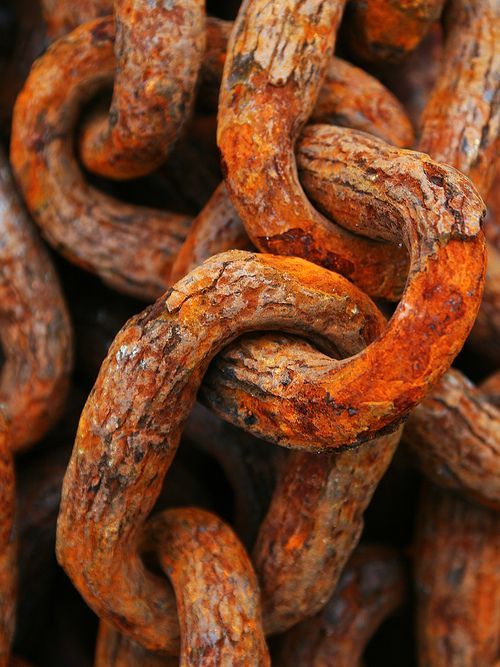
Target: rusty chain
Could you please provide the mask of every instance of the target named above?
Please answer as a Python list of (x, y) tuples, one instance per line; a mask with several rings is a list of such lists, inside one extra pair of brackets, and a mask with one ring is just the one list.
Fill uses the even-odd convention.
[[(498, 0), (290, 0), (205, 3), (194, 0), (24, 0), (0, 10), (0, 120), (8, 159), (0, 151), (0, 267), (2, 371), (0, 394), (0, 666), (62, 664), (126, 667), (173, 665), (392, 665), (387, 646), (423, 666), (496, 666), (500, 658), (500, 562), (499, 539), (500, 371), (490, 366), (500, 359), (499, 131), (500, 127), (500, 6)], [(406, 626), (384, 645), (385, 620), (403, 607)], [(384, 532), (376, 511), (393, 519), (392, 538), (380, 547), (368, 543)], [(390, 510), (387, 497), (401, 505), (402, 524)], [(414, 648), (407, 618), (414, 618), (418, 631)], [(414, 539), (402, 534), (416, 520)], [(58, 629), (47, 643), (49, 620)]]

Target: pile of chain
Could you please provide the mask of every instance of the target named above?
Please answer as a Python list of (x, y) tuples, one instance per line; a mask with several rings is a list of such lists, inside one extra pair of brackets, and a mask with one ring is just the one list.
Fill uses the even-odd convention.
[(490, 667), (500, 664), (500, 132), (500, 0), (242, 0), (82, 0), (11, 0), (0, 4), (0, 336), (3, 358), (0, 380), (0, 666), (115, 667), (277, 665), (281, 667), (361, 666)]

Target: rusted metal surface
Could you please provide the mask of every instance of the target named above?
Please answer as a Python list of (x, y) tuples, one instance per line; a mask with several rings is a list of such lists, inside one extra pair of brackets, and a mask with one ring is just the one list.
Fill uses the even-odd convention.
[[(48, 439), (17, 459), (19, 552), (17, 556), (11, 452), (38, 440), (60, 415), (71, 364), (70, 322), (52, 268), (0, 168), (0, 200), (5, 189), (4, 248), (11, 258), (2, 265), (5, 320), (1, 341), (6, 355), (0, 390), (0, 665), (15, 664), (14, 651), (41, 666), (68, 663), (90, 667), (97, 625), (96, 666), (255, 664), (360, 665), (389, 633), (385, 656), (400, 649), (415, 654), (410, 615), (416, 611), (421, 665), (495, 665), (500, 654), (498, 487), (500, 372), (480, 383), (498, 354), (500, 261), (496, 226), (499, 116), (499, 6), (496, 0), (450, 0), (438, 26), (443, 1), (244, 0), (234, 23), (206, 16), (201, 0), (83, 0), (41, 0), (31, 20), (21, 20), (19, 37), (0, 45), (0, 68), (7, 67), (0, 97), (2, 120), (43, 32), (43, 10), (51, 40), (68, 31), (37, 61), (15, 106), (10, 159), (29, 211), (53, 247), (77, 267), (56, 257), (78, 338), (74, 382), (91, 390), (77, 426), (58, 425), (67, 444), (76, 439), (64, 482), (56, 535), (54, 520), (63, 465)], [(401, 602), (405, 579), (398, 559), (383, 546), (354, 553), (364, 529), (364, 540), (394, 545), (415, 559), (416, 598), (370, 642), (380, 622)], [(485, 280), (484, 197), (491, 207), (486, 229), (490, 253), (485, 297), (475, 330), (457, 364), (477, 380), (477, 388), (450, 365), (466, 343), (480, 305)], [(205, 10), (232, 19), (237, 2), (209, 0)], [(338, 36), (338, 54), (369, 59), (369, 73), (332, 54)], [(406, 420), (406, 448), (384, 481)], [(419, 509), (416, 496), (421, 471), (438, 487), (427, 482)], [(19, 573), (16, 635), (13, 643), (17, 569)], [(157, 302), (122, 324), (144, 306), (132, 297)], [(50, 627), (53, 635), (43, 648), (38, 638)], [(387, 64), (415, 50), (406, 64)], [(415, 517), (419, 528), (413, 550), (411, 531)], [(35, 5), (23, 0), (19, 12)]]
[(165, 511), (153, 517), (147, 527), (142, 546), (167, 574), (175, 592), (181, 630), (181, 652), (180, 659), (163, 656), (150, 652), (116, 632), (111, 626), (101, 623), (96, 653), (95, 667), (182, 664), (186, 666), (195, 665), (270, 665), (269, 657), (262, 627), (259, 589), (249, 558), (232, 530), (213, 514), (193, 507)]
[(454, 493), (428, 484), (423, 488), (415, 548), (415, 573), (418, 602), (418, 648), (420, 665), (459, 667), (497, 664), (500, 644), (500, 514), (462, 499)]
[(209, 200), (200, 213), (194, 220), (183, 245), (174, 261), (170, 277), (172, 284), (184, 276), (206, 259), (216, 253), (234, 249), (251, 249), (251, 244), (245, 229), (228, 196), (225, 184), (221, 183), (216, 189)]
[[(191, 217), (128, 205), (103, 194), (87, 183), (72, 152), (72, 139), (82, 106), (98, 90), (111, 81), (115, 67), (113, 54), (114, 24), (112, 18), (105, 18), (77, 30), (53, 46), (38, 62), (18, 100), (13, 125), (11, 159), (29, 209), (50, 242), (71, 261), (97, 273), (108, 283), (121, 291), (150, 300), (159, 296), (172, 283), (172, 266), (190, 226)], [(329, 70), (328, 80), (319, 98), (320, 116), (334, 114), (347, 124), (385, 136), (395, 143), (410, 141), (408, 122), (402, 111), (386, 91), (367, 75), (335, 59)], [(194, 224), (186, 247), (177, 260), (173, 273), (175, 280), (190, 267), (214, 253), (247, 245), (236, 214), (221, 190), (217, 190)], [(345, 95), (346, 88), (354, 84), (359, 87), (355, 104)], [(220, 22), (212, 21), (208, 35), (221, 35)], [(376, 122), (373, 116), (373, 108), (385, 109)], [(213, 58), (206, 61), (205, 72), (210, 70)], [(63, 90), (58, 84), (62, 78), (66, 84)], [(66, 62), (71, 62), (71, 70), (67, 71)], [(402, 127), (401, 135), (395, 128)]]
[(231, 39), (221, 89), (218, 124), (218, 144), (221, 151), (226, 183), (232, 200), (255, 246), (261, 251), (301, 256), (343, 274), (373, 296), (396, 298), (401, 292), (404, 284), (406, 265), (404, 251), (354, 235), (340, 226), (328, 222), (308, 201), (298, 181), (293, 149), (300, 130), (312, 111), (333, 46), (333, 41), (344, 3), (340, 1), (327, 3), (320, 0), (303, 5), (292, 0), (284, 1), (268, 6), (264, 1), (244, 2), (236, 20)]
[[(419, 147), (436, 159), (453, 165), (471, 178), (485, 201), (498, 171), (498, 139), (500, 127), (500, 88), (498, 77), (500, 66), (500, 6), (496, 0), (476, 0), (472, 2), (453, 0), (447, 8), (445, 27), (446, 36), (440, 74), (422, 119), (422, 128)], [(500, 335), (500, 297), (499, 293), (500, 269), (500, 256), (497, 248), (489, 244), (489, 264), (484, 301), (479, 313), (477, 333), (472, 336), (480, 345), (490, 347), (493, 359), (499, 359), (498, 342)]]
[(332, 348), (347, 349), (365, 345), (384, 322), (370, 300), (342, 277), (300, 260), (233, 251), (215, 257), (187, 276), (153, 306), (128, 322), (112, 345), (81, 418), (73, 454), (65, 479), (58, 527), (57, 548), (58, 558), (83, 596), (98, 615), (152, 650), (176, 651), (178, 633), (170, 592), (144, 569), (133, 546), (161, 488), (162, 481), (177, 448), (182, 426), (193, 404), (197, 390), (209, 362), (219, 349), (237, 336), (254, 329), (284, 329), (329, 342)]
[[(321, 89), (311, 118), (315, 121), (331, 122), (371, 133), (398, 146), (410, 146), (413, 142), (413, 133), (411, 125), (402, 107), (392, 95), (375, 79), (361, 70), (338, 58), (333, 58), (327, 70), (325, 80)], [(194, 221), (174, 264), (171, 277), (173, 283), (212, 254), (230, 249), (247, 249), (250, 243), (244, 227), (230, 200), (225, 184), (221, 184), (215, 191), (211, 199)], [(209, 71), (212, 66), (207, 66), (204, 71)], [(225, 43), (218, 47), (225, 49)]]
[(56, 274), (45, 251), (35, 233), (14, 187), (7, 162), (2, 152), (0, 156), (0, 225), (2, 240), (0, 247), (0, 338), (5, 359), (0, 382), (0, 402), (8, 423), (10, 447), (15, 451), (28, 447), (41, 438), (60, 416), (66, 396), (72, 363), (72, 333), (69, 317)]
[[(479, 227), (484, 211), (483, 203), (467, 179), (458, 172), (423, 155), (393, 148), (374, 138), (344, 129), (324, 126), (306, 128), (296, 153), (303, 181), (324, 210), (342, 224), (359, 232), (410, 245), (411, 269), (404, 295), (382, 336), (355, 357), (338, 362), (314, 352), (306, 356), (289, 342), (267, 358), (260, 353), (258, 341), (246, 344), (245, 354), (236, 345), (224, 351), (205, 380), (202, 390), (203, 399), (224, 418), (246, 429), (251, 422), (253, 432), (274, 442), (290, 441), (302, 447), (309, 447), (311, 433), (319, 433), (317, 448), (333, 446), (332, 436), (322, 439), (321, 433), (336, 433), (335, 443), (353, 443), (368, 439), (383, 429), (394, 428), (447, 369), (468, 335), (480, 302), (484, 277), (484, 239)], [(283, 385), (281, 377), (293, 377), (293, 382)], [(398, 353), (398, 365), (393, 362), (395, 349)], [(296, 247), (289, 243), (289, 252), (295, 252)]]
[(419, 150), (430, 154), (434, 159), (453, 165), (471, 178), (482, 197), (486, 197), (495, 174), (498, 151), (498, 137), (500, 126), (500, 90), (498, 82), (498, 72), (500, 68), (500, 53), (498, 47), (500, 39), (500, 7), (497, 0), (452, 0), (447, 6), (445, 26), (446, 34), (440, 72), (435, 87), (423, 114)]
[(154, 548), (161, 568), (167, 574), (175, 592), (181, 630), (181, 665), (224, 664), (265, 666), (270, 663), (262, 626), (259, 588), (250, 560), (241, 544), (231, 529), (213, 514), (194, 508), (170, 510), (153, 517), (147, 526), (145, 541), (147, 550)]
[[(500, 118), (498, 73), (500, 62), (498, 47), (500, 8), (497, 2), (482, 2), (466, 3), (457, 0), (449, 6), (446, 38), (441, 71), (422, 120), (422, 132), (419, 147), (437, 159), (450, 163), (472, 178), (481, 195), (486, 196), (497, 169), (497, 155)], [(408, 433), (425, 470), (434, 480), (452, 488), (460, 488), (477, 500), (498, 508), (498, 493), (496, 476), (497, 458), (500, 450), (498, 410), (459, 373), (447, 375), (412, 417)], [(496, 249), (490, 246), (485, 293), (478, 319), (478, 333), (473, 333), (473, 339), (479, 339), (487, 348), (490, 341), (493, 345), (491, 354), (494, 358), (498, 337), (497, 322), (500, 311), (500, 303), (497, 297), (500, 274), (500, 263)], [(431, 424), (443, 434), (438, 447), (431, 429)]]
[[(71, 148), (72, 137), (83, 103), (112, 76), (114, 69), (113, 45), (114, 39), (114, 21), (110, 18), (86, 24), (55, 43), (34, 67), (16, 104), (11, 145), (11, 161), (29, 209), (46, 236), (57, 249), (78, 265), (96, 271), (108, 284), (128, 293), (153, 299), (162, 292), (174, 259), (186, 234), (190, 221), (190, 217), (129, 205), (115, 200), (95, 189), (86, 182)], [(67, 62), (71, 62), (71, 71), (67, 71)], [(63, 89), (59, 84), (62, 79), (66, 84)]]
[(439, 18), (444, 4), (444, 0), (352, 0), (348, 5), (348, 32), (350, 39), (349, 45), (358, 57), (368, 61), (398, 61), (416, 48), (432, 26)]
[(22, 659), (10, 655), (15, 619), (18, 559), (15, 520), (16, 515), (12, 452), (25, 449), (39, 440), (60, 416), (65, 402), (72, 362), (72, 336), (69, 318), (57, 278), (48, 256), (34, 232), (13, 185), (7, 161), (0, 151), (0, 221), (2, 240), (0, 251), (0, 282), (1, 308), (0, 339), (5, 357), (0, 384), (0, 654), (0, 665), (26, 665)]
[[(365, 444), (364, 449), (325, 455), (294, 452), (277, 470), (278, 479), (268, 511), (261, 524), (253, 552), (253, 559), (262, 589), (265, 632), (272, 634), (286, 630), (304, 617), (312, 615), (321, 608), (332, 593), (346, 561), (359, 539), (363, 524), (363, 514), (379, 481), (391, 460), (400, 436), (399, 432)], [(273, 361), (277, 350), (286, 346), (287, 340), (283, 335), (267, 335), (258, 339), (261, 357)], [(308, 343), (296, 341), (295, 350), (301, 347), (302, 359), (315, 351)], [(210, 437), (200, 424), (201, 432), (198, 437)], [(239, 344), (242, 353), (246, 354), (245, 342)], [(246, 427), (253, 428), (250, 419)]]
[[(433, 389), (429, 396), (413, 411), (405, 428), (405, 439), (410, 445), (424, 473), (441, 486), (459, 491), (476, 501), (500, 510), (500, 411), (482, 388), (477, 388), (460, 373), (451, 369)], [(492, 383), (500, 377), (500, 372), (493, 376)]]
[(382, 621), (399, 607), (403, 600), (406, 587), (404, 571), (401, 562), (396, 553), (386, 548), (367, 546), (358, 548), (347, 564), (335, 592), (321, 611), (315, 616), (304, 621), (289, 631), (285, 636), (277, 663), (281, 667), (292, 665), (299, 667), (351, 667), (362, 664), (361, 659), (365, 647)]
[(42, 11), (44, 20), (46, 24), (47, 35), (52, 40), (58, 39), (83, 23), (101, 17), (109, 15), (113, 13), (113, 0), (79, 0), (75, 2), (72, 0), (41, 0)]
[[(413, 129), (400, 102), (375, 78), (368, 73), (340, 58), (334, 56), (329, 61), (312, 114), (309, 119), (310, 123), (326, 122), (366, 131), (400, 147), (409, 147), (414, 143)], [(207, 47), (201, 72), (201, 85), (199, 101), (205, 109), (217, 109), (218, 96), (232, 23), (208, 18), (206, 27), (207, 33)]]
[(121, 634), (111, 625), (101, 621), (97, 640), (94, 667), (178, 667), (179, 663), (179, 657), (166, 656), (149, 651), (140, 645)]
[(99, 115), (86, 123), (80, 133), (80, 156), (87, 169), (104, 176), (119, 179), (134, 178), (151, 172), (165, 161), (169, 148), (178, 137), (189, 117), (194, 98), (195, 85), (205, 48), (205, 26), (204, 3), (200, 0), (179, 0), (167, 3), (161, 0), (145, 3), (138, 0), (114, 0), (114, 15), (116, 35), (115, 48), (116, 64), (111, 105), (108, 116)]
[(348, 559), (359, 540), (363, 526), (363, 513), (391, 460), (400, 438), (399, 432), (365, 443), (364, 448), (323, 455), (305, 452), (292, 452), (279, 477), (268, 512), (261, 525), (253, 554), (253, 559), (262, 590), (263, 618), (266, 632), (272, 634), (287, 630), (303, 619), (313, 615), (323, 608), (335, 589), (341, 573)]
[(409, 148), (414, 144), (414, 134), (412, 126), (401, 103), (376, 79), (357, 67), (339, 58), (332, 58), (329, 64), (314, 108), (308, 122), (338, 125), (370, 133), (398, 147)]
[[(363, 514), (379, 481), (390, 462), (400, 437), (399, 432), (365, 444), (362, 449), (325, 455), (292, 451), (286, 461), (277, 467), (277, 482), (267, 514), (262, 520), (253, 552), (253, 559), (262, 589), (265, 632), (272, 634), (286, 630), (304, 617), (311, 615), (321, 608), (332, 593), (346, 561), (359, 539), (363, 525)], [(273, 360), (276, 350), (286, 345), (286, 338), (279, 334), (267, 334), (259, 339), (261, 356)], [(307, 343), (296, 341), (296, 348), (300, 347), (304, 357), (315, 349)], [(212, 437), (203, 428), (201, 420), (197, 420), (201, 432), (198, 437)], [(188, 422), (187, 433), (192, 433), (193, 429)], [(250, 510), (254, 508), (249, 492)], [(241, 343), (241, 351), (245, 353), (245, 344)]]
[(45, 251), (36, 235), (15, 191), (6, 158), (0, 151), (0, 223), (2, 234), (0, 254), (0, 282), (1, 308), (0, 339), (5, 357), (0, 384), (0, 643), (0, 665), (25, 664), (21, 659), (10, 656), (10, 646), (13, 634), (17, 587), (18, 553), (14, 524), (16, 515), (12, 453), (24, 449), (37, 442), (59, 418), (64, 407), (72, 363), (72, 335), (69, 317), (55, 272)]

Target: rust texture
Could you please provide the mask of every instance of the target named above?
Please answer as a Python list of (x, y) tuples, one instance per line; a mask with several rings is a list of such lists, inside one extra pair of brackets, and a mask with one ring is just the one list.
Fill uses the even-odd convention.
[[(419, 148), (437, 159), (453, 165), (471, 178), (481, 195), (486, 198), (498, 167), (498, 136), (500, 125), (500, 87), (498, 81), (500, 54), (498, 49), (500, 22), (500, 5), (496, 2), (465, 2), (454, 0), (447, 9), (446, 36), (440, 73), (422, 118), (422, 128)], [(436, 393), (436, 402), (424, 405), (414, 418), (413, 433), (425, 443), (430, 433), (425, 421), (430, 408), (430, 419), (448, 421), (450, 409), (462, 418), (463, 431), (458, 435), (456, 426), (442, 435), (447, 446), (451, 437), (461, 453), (468, 454), (465, 460), (459, 461), (456, 450), (451, 452), (447, 461), (436, 450), (436, 445), (421, 447), (418, 456), (425, 456), (425, 468), (432, 471), (433, 478), (452, 486), (465, 487), (470, 495), (494, 506), (498, 504), (498, 493), (495, 489), (494, 473), (484, 467), (487, 459), (494, 469), (499, 443), (497, 410), (488, 401), (472, 388), (465, 378), (456, 373), (443, 380)], [(497, 294), (500, 277), (500, 257), (496, 248), (489, 243), (489, 258), (484, 299), (479, 312), (477, 329), (473, 330), (472, 339), (481, 342), (494, 358), (498, 345), (500, 302)], [(441, 405), (443, 409), (438, 412), (435, 407)]]
[[(436, 159), (453, 165), (471, 178), (485, 201), (498, 170), (498, 139), (500, 128), (500, 87), (498, 77), (500, 66), (500, 6), (497, 0), (452, 0), (447, 8), (445, 27), (446, 36), (440, 72), (435, 87), (424, 112), (419, 147)], [(477, 332), (473, 332), (473, 337), (481, 346), (490, 348), (493, 359), (500, 357), (498, 342), (500, 338), (500, 297), (499, 293), (500, 275), (500, 251), (490, 243), (488, 269), (484, 301), (479, 313)]]
[[(253, 551), (253, 560), (262, 590), (263, 617), (266, 633), (273, 634), (286, 630), (304, 618), (317, 612), (332, 594), (344, 565), (359, 539), (363, 525), (363, 513), (370, 501), (373, 493), (391, 460), (401, 434), (397, 432), (365, 444), (361, 450), (343, 451), (324, 455), (306, 452), (291, 452), (286, 462), (279, 467), (277, 481), (267, 514), (262, 520)], [(282, 334), (267, 334), (259, 338), (259, 354), (273, 364), (276, 355), (288, 342)], [(307, 341), (296, 341), (294, 352), (301, 348), (303, 359), (315, 351)], [(294, 372), (290, 369), (287, 374), (281, 374), (276, 378), (285, 386), (293, 382)], [(373, 329), (371, 339), (363, 341), (364, 346), (379, 334), (382, 329)], [(239, 342), (240, 348), (245, 356), (247, 351), (245, 342)], [(252, 429), (252, 419), (247, 421), (247, 428)], [(347, 353), (345, 343), (339, 354)], [(350, 353), (358, 350), (351, 343)]]
[(353, 667), (361, 664), (361, 658), (365, 647), (382, 621), (399, 607), (403, 600), (406, 586), (403, 567), (396, 553), (386, 548), (370, 546), (359, 547), (345, 567), (337, 588), (320, 613), (296, 626), (286, 634), (277, 664), (281, 667), (293, 665), (297, 667)]
[[(424, 473), (437, 483), (447, 488), (455, 489), (477, 501), (496, 509), (500, 509), (500, 409), (492, 402), (483, 388), (477, 388), (459, 372), (450, 370), (433, 389), (429, 396), (413, 411), (405, 428), (405, 439), (411, 447)], [(500, 372), (493, 376), (491, 383), (500, 378)]]
[[(314, 352), (306, 356), (289, 342), (268, 359), (260, 353), (258, 341), (248, 344), (243, 354), (237, 345), (224, 351), (205, 380), (202, 390), (203, 399), (224, 418), (245, 429), (251, 424), (253, 433), (277, 443), (287, 440), (302, 447), (310, 447), (311, 433), (318, 433), (317, 448), (333, 446), (332, 436), (323, 438), (321, 434), (338, 433), (338, 444), (354, 443), (374, 437), (381, 429), (395, 426), (423, 397), (450, 365), (469, 333), (480, 302), (484, 277), (484, 240), (479, 228), (485, 206), (467, 179), (454, 169), (431, 160), (427, 156), (393, 148), (374, 138), (344, 129), (324, 126), (310, 127), (303, 134), (297, 154), (303, 180), (322, 207), (343, 224), (359, 231), (409, 245), (411, 260), (410, 274), (404, 295), (382, 336), (355, 357), (338, 362)], [(296, 252), (297, 246), (289, 240), (289, 252)], [(293, 381), (283, 384), (280, 378), (289, 376)], [(398, 363), (394, 364), (394, 350), (398, 353)]]
[(298, 180), (293, 150), (299, 132), (312, 111), (333, 45), (333, 40), (343, 7), (343, 1), (327, 2), (320, 0), (306, 4), (285, 0), (271, 5), (262, 0), (243, 3), (231, 36), (221, 89), (218, 120), (218, 144), (221, 151), (226, 183), (234, 205), (241, 217), (253, 243), (260, 251), (301, 256), (345, 275), (372, 296), (395, 298), (402, 292), (406, 270), (405, 253), (385, 243), (377, 243), (353, 234), (323, 217), (309, 202)]
[[(104, 18), (78, 28), (69, 35), (57, 41), (35, 65), (17, 101), (13, 121), (11, 148), (11, 163), (30, 211), (53, 246), (78, 265), (96, 272), (113, 287), (134, 295), (153, 299), (164, 291), (174, 258), (178, 252), (191, 221), (190, 217), (126, 204), (114, 199), (92, 187), (85, 180), (72, 149), (73, 134), (83, 103), (112, 78), (114, 70), (114, 23), (112, 18)], [(60, 80), (65, 80), (65, 87), (60, 86)]]
[[(411, 124), (399, 102), (375, 79), (363, 71), (338, 58), (333, 58), (327, 70), (311, 119), (316, 122), (329, 122), (368, 132), (398, 146), (411, 146), (414, 140)], [(245, 229), (229, 198), (225, 184), (221, 184), (216, 190), (208, 203), (194, 221), (173, 266), (171, 278), (172, 284), (212, 254), (231, 249), (247, 249), (249, 242)], [(212, 22), (212, 33), (221, 36), (223, 31), (216, 33), (216, 26), (220, 29), (222, 22)], [(218, 64), (221, 59), (209, 52), (210, 57)], [(209, 31), (208, 45), (214, 40)], [(205, 70), (215, 69), (215, 65), (208, 65)], [(218, 47), (224, 53), (225, 43)]]
[[(176, 651), (178, 627), (171, 592), (143, 567), (135, 547), (143, 524), (158, 497), (164, 477), (177, 448), (182, 426), (191, 408), (204, 373), (213, 355), (239, 335), (255, 329), (279, 329), (304, 335), (346, 352), (369, 342), (384, 322), (369, 299), (341, 276), (296, 258), (287, 258), (233, 251), (208, 260), (142, 313), (129, 321), (114, 340), (81, 417), (73, 454), (65, 477), (57, 535), (57, 555), (83, 597), (99, 616), (151, 650)], [(316, 446), (314, 433), (310, 433), (309, 446)], [(332, 436), (329, 446), (336, 446)]]
[(51, 40), (55, 40), (69, 32), (81, 24), (96, 18), (112, 14), (113, 10), (113, 0), (78, 0), (78, 3), (73, 0), (41, 0), (42, 11), (44, 20), (46, 24), (47, 35)]
[(497, 0), (452, 0), (447, 7), (445, 27), (446, 35), (440, 73), (423, 115), (419, 149), (431, 155), (434, 159), (453, 165), (471, 178), (482, 197), (486, 197), (495, 173), (498, 154), (498, 138), (500, 127), (500, 88), (498, 82), (498, 72), (500, 68), (500, 7)]
[(468, 502), (452, 492), (428, 484), (423, 490), (418, 523), (415, 550), (415, 573), (418, 602), (418, 647), (420, 664), (447, 667), (475, 667), (479, 665), (495, 665), (498, 658), (500, 646), (500, 517), (498, 513)]
[(99, 115), (86, 123), (80, 133), (80, 157), (88, 169), (107, 177), (125, 179), (144, 175), (156, 169), (166, 158), (169, 149), (182, 130), (192, 107), (196, 82), (205, 46), (205, 26), (204, 3), (200, 0), (181, 0), (166, 3), (162, 0), (144, 3), (140, 0), (115, 0), (114, 7), (116, 68), (111, 106), (108, 115)]
[(323, 608), (335, 589), (340, 575), (349, 557), (359, 540), (363, 526), (363, 513), (392, 458), (400, 437), (400, 432), (368, 442), (360, 449), (329, 454), (317, 454), (305, 452), (292, 452), (279, 478), (268, 512), (261, 525), (253, 554), (253, 560), (262, 590), (263, 618), (265, 631), (270, 634), (287, 630), (303, 619), (311, 616)]
[[(311, 123), (326, 122), (366, 131), (400, 147), (411, 147), (414, 142), (413, 128), (403, 107), (396, 97), (375, 78), (368, 73), (340, 58), (334, 56), (329, 60), (314, 108), (310, 118)], [(206, 26), (207, 34), (207, 47), (201, 72), (200, 103), (207, 109), (217, 109), (218, 97), (232, 23), (208, 17)]]
[(259, 588), (250, 560), (241, 544), (231, 529), (213, 514), (194, 508), (169, 510), (152, 518), (147, 528), (146, 543), (148, 550), (152, 546), (149, 541), (153, 542), (161, 568), (168, 575), (175, 592), (181, 630), (181, 665), (249, 665), (262, 666), (270, 664), (266, 643), (262, 628)]
[(371, 61), (398, 61), (416, 48), (432, 26), (439, 18), (444, 4), (444, 0), (351, 0), (348, 6), (348, 29), (350, 40), (349, 45), (356, 55), (364, 60)]
[[(379, 481), (391, 460), (400, 436), (399, 432), (365, 444), (362, 449), (322, 455), (316, 453), (292, 452), (285, 463), (281, 463), (277, 469), (277, 483), (267, 514), (262, 520), (253, 552), (253, 559), (262, 590), (264, 626), (268, 635), (284, 631), (305, 617), (313, 614), (321, 608), (332, 593), (346, 561), (359, 539), (363, 525), (363, 514)], [(259, 353), (273, 364), (277, 350), (286, 346), (287, 340), (282, 334), (267, 334), (259, 338)], [(301, 350), (303, 358), (314, 353), (314, 348), (305, 341), (296, 341), (294, 351)], [(207, 417), (202, 422), (198, 417), (194, 429), (200, 431), (199, 437), (212, 438), (207, 432)], [(284, 385), (293, 381), (293, 371), (278, 378)], [(239, 342), (242, 355), (247, 353), (245, 342)], [(194, 432), (188, 421), (187, 434)], [(252, 428), (252, 420), (247, 420), (247, 428)], [(381, 330), (373, 330), (374, 337)], [(215, 432), (220, 437), (221, 429)], [(249, 488), (247, 483), (242, 490)]]
[(178, 664), (186, 667), (197, 665), (249, 665), (262, 666), (271, 664), (262, 628), (259, 589), (249, 558), (232, 530), (213, 514), (196, 508), (166, 510), (154, 516), (147, 526), (142, 548), (154, 557), (171, 582), (175, 592), (181, 635), (181, 651), (180, 660), (152, 653), (118, 633), (109, 625), (101, 623), (94, 667), (147, 666)]
[[(99, 274), (104, 281), (123, 292), (151, 301), (161, 295), (172, 282), (172, 274), (176, 280), (191, 267), (216, 252), (245, 246), (246, 240), (233, 207), (219, 188), (193, 225), (186, 248), (176, 259), (191, 224), (190, 216), (129, 205), (107, 196), (87, 183), (73, 152), (73, 137), (82, 107), (95, 93), (112, 80), (115, 69), (114, 52), (114, 21), (110, 18), (104, 18), (81, 27), (55, 44), (35, 65), (16, 106), (11, 149), (11, 160), (29, 209), (51, 244), (67, 258), (78, 265)], [(401, 109), (383, 88), (367, 75), (344, 63), (335, 76), (331, 75), (320, 98), (324, 114), (335, 113), (347, 124), (382, 135), (395, 143), (406, 137), (408, 124)], [(227, 30), (223, 22), (212, 20), (207, 38), (215, 40)], [(344, 92), (353, 83), (360, 86), (354, 106)], [(372, 116), (374, 105), (385, 110), (376, 123)], [(213, 58), (207, 61), (203, 71), (210, 71)], [(403, 127), (402, 133), (396, 132), (394, 127)], [(342, 84), (339, 79), (342, 75), (347, 77)], [(65, 80), (64, 89), (58, 84)]]
[(313, 123), (325, 123), (343, 126), (370, 133), (398, 147), (409, 148), (414, 144), (414, 134), (412, 125), (399, 101), (378, 80), (359, 68), (339, 58), (333, 58), (329, 64), (316, 103), (309, 120)]
[(0, 245), (0, 299), (1, 307), (0, 338), (5, 359), (0, 380), (0, 404), (8, 422), (10, 447), (15, 451), (25, 448), (39, 440), (60, 416), (66, 396), (72, 363), (72, 335), (69, 317), (57, 277), (46, 252), (36, 235), (16, 192), (3, 151), (0, 155), (0, 221), (2, 241)]
[[(500, 657), (500, 371), (480, 383), (489, 362), (500, 359), (499, 131), (500, 3), (494, 0), (250, 0), (168, 0), (18, 0), (19, 39), (14, 38), (15, 12), (0, 12), (1, 121), (5, 119), (34, 52), (41, 53), (16, 101), (10, 134), (12, 170), (29, 212), (23, 210), (5, 158), (0, 154), (1, 298), (0, 465), (0, 667), (26, 664), (14, 651), (40, 664), (90, 665), (96, 628), (95, 667), (266, 665), (362, 667), (395, 625), (409, 625), (408, 608), (372, 636), (405, 597), (405, 572), (398, 554), (387, 546), (358, 547), (360, 540), (382, 540), (412, 555), (419, 664), (434, 667), (496, 667)], [(57, 258), (77, 336), (75, 373), (68, 393), (73, 359), (71, 322), (49, 257), (30, 225), (29, 213), (53, 248), (73, 265)], [(410, 627), (387, 648), (416, 653)], [(368, 63), (369, 73), (333, 54), (338, 37), (338, 53)], [(450, 365), (467, 342), (456, 364), (479, 380), (476, 387)], [(391, 467), (404, 428), (406, 447)], [(34, 453), (22, 451), (51, 429)], [(415, 546), (408, 545), (416, 517)], [(235, 22), (204, 16), (211, 11)]]
[(170, 279), (173, 284), (209, 257), (220, 252), (235, 249), (250, 249), (251, 245), (245, 229), (228, 196), (225, 184), (221, 183), (216, 189), (200, 213), (194, 220), (183, 244), (173, 264)]

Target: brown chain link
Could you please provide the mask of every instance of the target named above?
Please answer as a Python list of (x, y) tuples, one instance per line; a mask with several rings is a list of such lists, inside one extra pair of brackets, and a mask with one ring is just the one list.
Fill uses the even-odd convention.
[[(404, 455), (427, 477), (417, 505), (400, 486), (389, 501), (401, 504), (407, 526), (418, 516), (412, 557), (419, 664), (432, 666), (497, 665), (500, 647), (498, 484), (500, 373), (490, 367), (499, 359), (498, 135), (500, 130), (500, 8), (498, 0), (348, 0), (248, 0), (205, 4), (195, 0), (40, 0), (22, 0), (16, 33), (13, 12), (0, 15), (0, 35), (17, 34), (0, 47), (1, 119), (5, 124), (35, 53), (41, 53), (17, 97), (12, 119), (10, 163), (29, 213), (22, 209), (7, 159), (0, 155), (0, 268), (2, 368), (0, 392), (0, 667), (26, 664), (11, 651), (18, 610), (16, 650), (40, 665), (92, 660), (79, 655), (79, 625), (68, 597), (54, 612), (49, 592), (58, 573), (53, 551), (84, 601), (99, 618), (95, 666), (228, 665), (358, 665), (380, 623), (403, 603), (410, 614), (402, 556), (387, 547), (359, 545), (366, 520), (368, 541), (382, 531), (369, 509), (388, 466), (396, 477), (403, 468), (391, 463), (403, 432)], [(53, 249), (77, 268), (54, 256), (68, 297), (69, 313), (51, 261), (27, 218), (30, 213)], [(16, 462), (20, 481), (16, 493), (12, 455), (38, 442), (62, 419), (35, 454), (25, 454)], [(47, 648), (35, 637), (45, 618), (58, 619)], [(69, 312), (76, 322), (77, 372), (72, 378), (73, 342)], [(477, 387), (451, 364), (467, 343), (457, 367), (471, 372)], [(59, 500), (59, 486), (76, 430), (76, 438)], [(144, 310), (132, 297), (154, 303)], [(114, 337), (96, 380), (95, 371)]]

